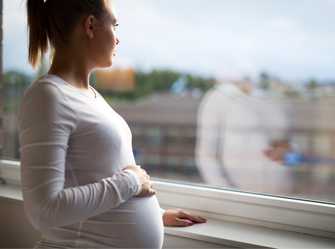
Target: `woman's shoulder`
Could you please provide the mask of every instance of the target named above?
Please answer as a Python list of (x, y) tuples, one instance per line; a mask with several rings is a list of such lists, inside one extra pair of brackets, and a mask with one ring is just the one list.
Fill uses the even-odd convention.
[(60, 90), (60, 88), (62, 84), (62, 82), (59, 82), (54, 78), (47, 74), (39, 77), (34, 81), (33, 80), (32, 87), (53, 88), (56, 88)]
[(69, 106), (65, 97), (61, 89), (56, 83), (49, 80), (43, 77), (40, 77), (32, 82), (25, 90), (20, 100), (20, 113), (30, 113), (34, 112), (40, 115), (44, 115), (46, 113), (55, 113), (68, 112)]
[(51, 81), (44, 77), (41, 77), (32, 82), (32, 84), (28, 87), (27, 87), (21, 100), (18, 116), (19, 120), (23, 121), (28, 119), (28, 123), (33, 120), (35, 121), (39, 120), (40, 122), (44, 121), (57, 119), (59, 123), (61, 120), (67, 120), (67, 122), (71, 121), (74, 125), (76, 122), (76, 118), (77, 116), (74, 109), (69, 105), (67, 100), (62, 91), (61, 87), (55, 82)]
[(46, 101), (52, 101), (58, 99), (59, 102), (63, 97), (62, 96), (62, 90), (59, 83), (56, 82), (52, 80), (48, 77), (44, 75), (36, 79), (26, 88), (24, 92), (23, 99), (30, 98), (32, 97), (36, 99), (37, 98), (42, 98)]

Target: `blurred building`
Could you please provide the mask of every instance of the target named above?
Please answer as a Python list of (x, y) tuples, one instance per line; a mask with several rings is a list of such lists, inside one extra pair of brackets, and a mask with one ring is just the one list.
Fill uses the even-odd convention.
[(133, 138), (133, 147), (137, 163), (146, 167), (154, 176), (156, 171), (160, 177), (165, 176), (172, 179), (178, 175), (178, 180), (184, 176), (187, 181), (201, 182), (201, 181), (195, 165), (195, 158), (194, 153), (195, 143), (197, 111), (201, 98), (194, 97), (190, 94), (182, 95), (177, 95), (169, 93), (156, 93), (146, 98), (134, 103), (116, 103), (111, 105), (127, 122), (132, 130)]
[(335, 85), (332, 81), (331, 83), (317, 84), (313, 90), (315, 96), (322, 97), (324, 96), (333, 97), (335, 96)]

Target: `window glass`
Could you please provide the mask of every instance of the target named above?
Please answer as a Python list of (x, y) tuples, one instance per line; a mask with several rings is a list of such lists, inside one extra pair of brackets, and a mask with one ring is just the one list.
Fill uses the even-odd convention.
[[(335, 1), (329, 0), (268, 1), (264, 0), (213, 0), (209, 1), (191, 0), (114, 0), (119, 23), (117, 34), (120, 41), (111, 70), (98, 71), (91, 75), (91, 85), (97, 89), (114, 109), (126, 120), (132, 131), (133, 152), (137, 163), (147, 170), (152, 177), (248, 192), (325, 202), (334, 202), (335, 180), (335, 97), (335, 32), (333, 12)], [(3, 102), (3, 125), (5, 129), (2, 155), (4, 159), (20, 159), (16, 127), (16, 111), (24, 89), (37, 77), (48, 70), (47, 58), (38, 70), (33, 71), (27, 62), (27, 41), (25, 7), (21, 0), (4, 1), (4, 30), (3, 53), (4, 57)]]

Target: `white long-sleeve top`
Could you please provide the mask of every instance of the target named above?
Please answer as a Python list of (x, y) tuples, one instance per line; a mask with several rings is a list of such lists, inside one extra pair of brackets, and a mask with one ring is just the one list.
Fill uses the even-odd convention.
[(202, 176), (207, 184), (227, 187), (250, 192), (255, 192), (273, 194), (287, 194), (291, 190), (290, 173), (290, 169), (277, 162), (272, 161), (263, 153), (269, 148), (272, 141), (286, 139), (289, 126), (289, 120), (285, 113), (286, 107), (284, 102), (271, 96), (267, 96), (258, 91), (250, 95), (245, 94), (236, 86), (231, 83), (221, 83), (209, 91), (204, 97), (200, 105), (198, 113), (198, 123), (196, 147), (196, 157), (197, 165)]
[(139, 180), (134, 172), (121, 170), (128, 165), (136, 165), (132, 149), (132, 134), (126, 122), (104, 99), (94, 88), (90, 86), (91, 90), (95, 92), (96, 97), (72, 85), (55, 75), (48, 74), (33, 82), (26, 90), (22, 99), (18, 115), (18, 119), (21, 165), (21, 178), (25, 212), (32, 225), (43, 234), (42, 243), (55, 245), (61, 247), (121, 247), (144, 248), (161, 248), (163, 241), (163, 230), (162, 213), (156, 196), (141, 198), (135, 196), (140, 190)]

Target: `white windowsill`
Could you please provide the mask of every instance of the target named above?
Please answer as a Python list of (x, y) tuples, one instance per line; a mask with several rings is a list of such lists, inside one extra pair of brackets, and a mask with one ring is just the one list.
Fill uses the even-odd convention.
[[(219, 244), (227, 246), (242, 247), (260, 247), (283, 248), (335, 248), (335, 240), (333, 239), (315, 236), (294, 232), (286, 231), (259, 226), (226, 221), (209, 218), (207, 223), (194, 225), (189, 227), (180, 228), (174, 227), (165, 227), (165, 233), (169, 235), (203, 241), (210, 243)], [(16, 201), (22, 201), (22, 196), (20, 186), (16, 185), (7, 184), (5, 185), (0, 185), (0, 197), (7, 198)], [(164, 208), (169, 208), (166, 206), (161, 206)]]

